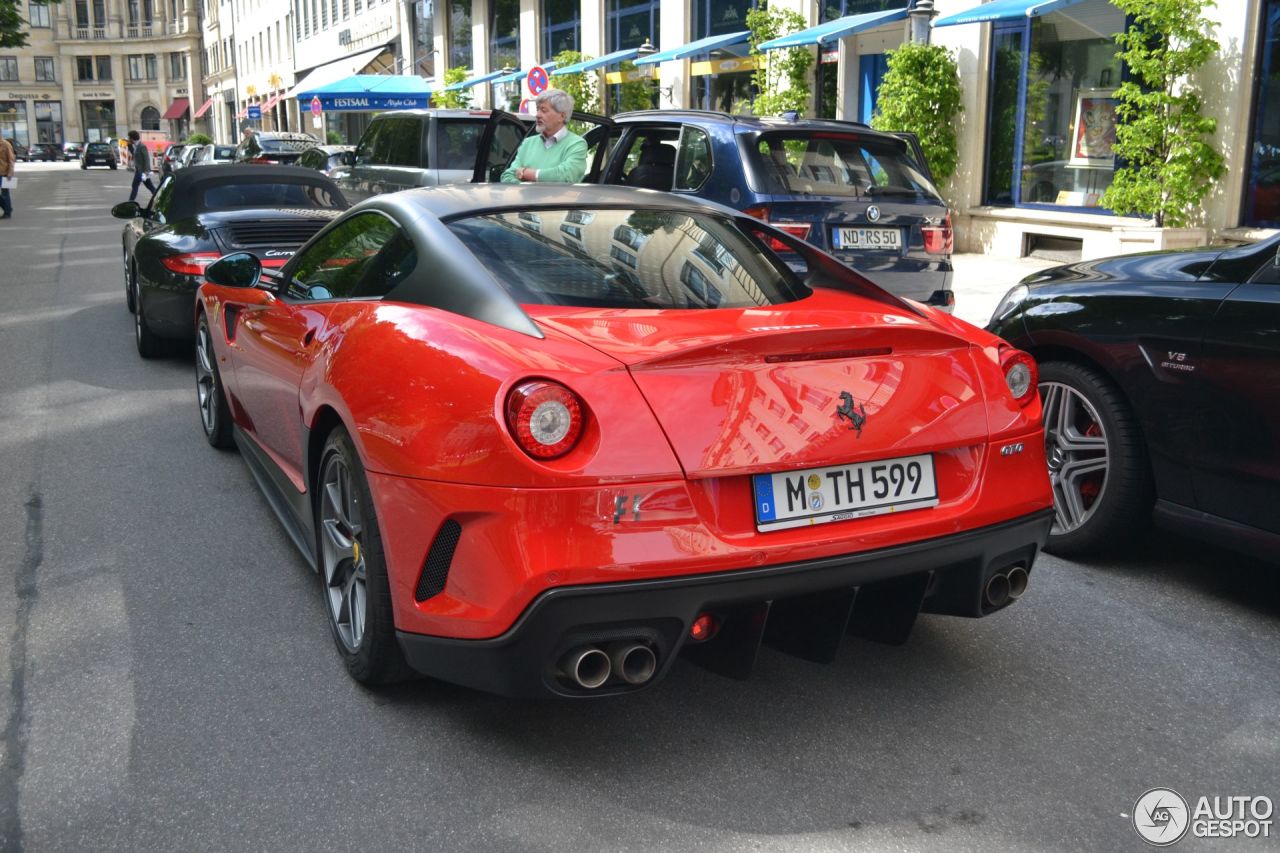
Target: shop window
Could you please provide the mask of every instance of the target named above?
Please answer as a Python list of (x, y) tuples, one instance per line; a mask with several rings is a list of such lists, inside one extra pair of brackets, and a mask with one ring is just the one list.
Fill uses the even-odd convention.
[(473, 64), (473, 55), (471, 21), (471, 0), (451, 0), (449, 7), (449, 67), (471, 68)]
[(19, 145), (26, 146), (30, 143), (25, 102), (20, 101), (0, 101), (0, 135)]
[(713, 36), (729, 34), (747, 29), (746, 22), (747, 13), (756, 6), (756, 0), (694, 0), (692, 7), (692, 41)]
[(548, 62), (564, 50), (580, 51), (580, 16), (581, 4), (576, 0), (542, 0), (543, 59)]
[(490, 40), (489, 53), (489, 69), (497, 71), (509, 66), (514, 69), (519, 67), (518, 43), (519, 29), (519, 0), (491, 0), (488, 7)]
[(1244, 224), (1252, 226), (1273, 227), (1280, 226), (1280, 81), (1276, 75), (1280, 74), (1280, 0), (1270, 0), (1265, 5), (1263, 38), (1255, 78), (1258, 82), (1254, 111), (1252, 147), (1245, 201)]
[(657, 33), (659, 10), (659, 0), (608, 0), (607, 53), (630, 48), (638, 48), (646, 41), (658, 45)]
[(38, 141), (46, 143), (61, 145), (64, 141), (61, 102), (53, 102), (44, 101), (35, 103), (34, 110)]
[(1114, 91), (1120, 82), (1121, 68), (1113, 35), (1125, 27), (1124, 13), (1105, 0), (1085, 0), (1061, 10), (1021, 22), (996, 25), (993, 32), (986, 182), (986, 202), (998, 205), (1041, 205), (1086, 209), (1096, 208), (1114, 173), (1115, 107)]

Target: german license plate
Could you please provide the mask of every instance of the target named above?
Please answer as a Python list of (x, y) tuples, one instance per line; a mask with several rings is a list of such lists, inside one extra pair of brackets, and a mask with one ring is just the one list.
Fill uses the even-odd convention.
[(901, 248), (902, 241), (900, 228), (835, 228), (833, 235), (833, 249), (886, 249), (897, 250)]
[(757, 531), (765, 532), (930, 507), (939, 504), (932, 454), (914, 456), (797, 471), (753, 475), (753, 486)]

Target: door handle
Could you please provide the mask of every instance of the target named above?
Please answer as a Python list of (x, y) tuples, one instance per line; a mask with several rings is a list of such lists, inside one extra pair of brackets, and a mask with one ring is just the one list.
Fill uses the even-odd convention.
[(316, 333), (315, 329), (308, 329), (305, 333), (303, 339), (303, 346), (309, 346), (313, 342)]

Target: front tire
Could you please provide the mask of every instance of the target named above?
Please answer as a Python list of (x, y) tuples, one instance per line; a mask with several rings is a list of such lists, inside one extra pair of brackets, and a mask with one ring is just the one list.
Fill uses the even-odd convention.
[(1046, 451), (1054, 497), (1055, 516), (1046, 549), (1058, 555), (1079, 555), (1100, 552), (1105, 546), (1127, 539), (1148, 520), (1154, 495), (1145, 443), (1137, 420), (1120, 390), (1107, 378), (1091, 368), (1068, 362), (1046, 362), (1040, 366), (1040, 392), (1043, 403)]
[(207, 317), (202, 312), (199, 323), (196, 344), (195, 367), (197, 397), (203, 430), (209, 445), (219, 449), (229, 449), (234, 446), (231, 418), (218, 368)]
[(328, 436), (321, 458), (316, 493), (317, 564), (319, 568), (322, 592), (334, 641), (350, 675), (358, 682), (372, 686), (402, 680), (411, 674), (397, 643), (383, 545), (365, 472), (349, 433), (339, 426)]

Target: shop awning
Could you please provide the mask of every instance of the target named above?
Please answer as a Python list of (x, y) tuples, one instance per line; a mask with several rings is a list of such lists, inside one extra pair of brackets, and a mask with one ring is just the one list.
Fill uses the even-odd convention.
[(635, 64), (639, 66), (659, 63), (667, 61), (678, 60), (708, 52), (717, 49), (746, 43), (750, 35), (749, 30), (728, 34), (708, 37), (679, 47), (654, 53), (636, 60)]
[(189, 98), (176, 98), (162, 116), (162, 120), (177, 120), (182, 118), (187, 112), (189, 108)]
[(1082, 2), (1082, 0), (994, 0), (988, 3), (938, 19), (933, 22), (934, 27), (998, 21), (1021, 20), (1046, 14)]
[(904, 20), (907, 16), (907, 8), (847, 16), (761, 43), (759, 47), (764, 51), (779, 49), (820, 45), (889, 23)]
[(298, 92), (316, 90), (356, 74), (362, 70), (386, 49), (383, 46), (347, 57), (316, 67), (303, 77), (286, 96), (290, 98), (299, 97)]
[(210, 97), (199, 107), (193, 115), (193, 119), (199, 119), (210, 109), (214, 101), (214, 97)]
[(265, 102), (261, 104), (262, 112), (265, 113), (271, 110), (284, 95), (276, 94), (272, 96)]
[(572, 64), (563, 68), (558, 68), (551, 72), (552, 76), (589, 71), (614, 65), (635, 58), (640, 53), (637, 47), (613, 52), (601, 57)]
[(473, 87), (485, 83), (492, 82), (503, 75), (503, 71), (498, 71), (475, 77), (444, 87), (443, 91), (456, 91)]
[[(491, 81), (494, 84), (500, 84), (508, 82), (523, 81), (528, 75), (528, 70), (518, 70), (510, 74), (499, 77)], [(549, 72), (553, 71), (557, 67), (557, 63), (553, 61), (545, 63), (539, 63), (539, 67)]]
[(296, 89), (296, 98), (307, 101), (317, 97), (326, 111), (368, 111), (393, 109), (426, 108), (429, 103), (431, 87), (427, 81), (415, 75), (353, 75), (317, 89)]

